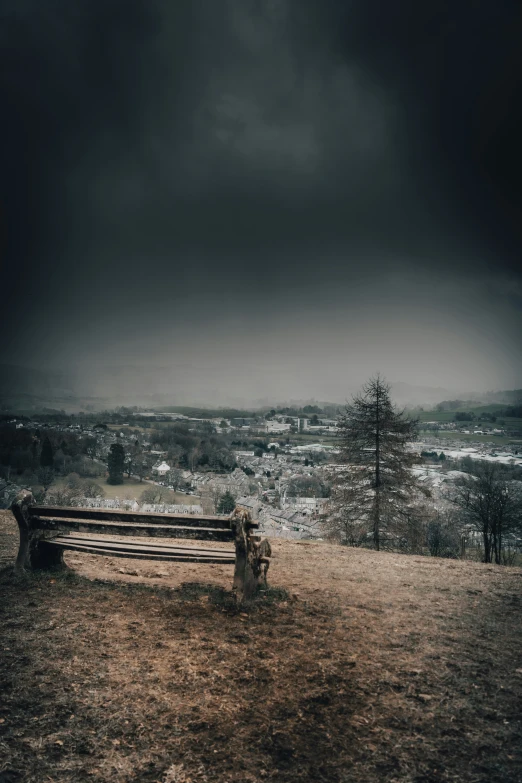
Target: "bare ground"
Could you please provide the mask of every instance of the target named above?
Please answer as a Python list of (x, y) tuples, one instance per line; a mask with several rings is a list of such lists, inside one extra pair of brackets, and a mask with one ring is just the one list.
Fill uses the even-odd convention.
[(67, 553), (70, 572), (14, 578), (11, 566), (17, 547), (17, 528), (9, 512), (0, 512), (0, 656), (0, 782), (217, 783), (246, 781), (388, 783), (511, 783), (522, 780), (520, 569), (341, 548), (329, 544), (274, 541), (269, 589), (247, 611), (237, 611), (229, 596), (233, 567), (156, 563)]

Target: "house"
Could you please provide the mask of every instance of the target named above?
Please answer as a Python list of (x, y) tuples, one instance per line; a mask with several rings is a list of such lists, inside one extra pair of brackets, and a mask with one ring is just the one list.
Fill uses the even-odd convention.
[(152, 474), (160, 476), (165, 476), (171, 469), (169, 465), (164, 461), (157, 465), (152, 467)]
[[(265, 533), (279, 537), (298, 538), (302, 537), (303, 531), (310, 529), (309, 521), (302, 515), (294, 511), (282, 511), (264, 506), (259, 515), (259, 520)], [(288, 531), (288, 534), (282, 534), (281, 531)]]
[(250, 497), (241, 497), (236, 501), (236, 505), (248, 511), (252, 514), (252, 518), (256, 519), (263, 504), (254, 498)]
[(265, 425), (265, 432), (283, 432), (290, 431), (292, 425), (289, 423), (274, 421), (267, 421)]
[(311, 514), (318, 513), (322, 511), (327, 502), (327, 498), (305, 497), (286, 497), (286, 492), (281, 504), (285, 510), (291, 510), (305, 514)]

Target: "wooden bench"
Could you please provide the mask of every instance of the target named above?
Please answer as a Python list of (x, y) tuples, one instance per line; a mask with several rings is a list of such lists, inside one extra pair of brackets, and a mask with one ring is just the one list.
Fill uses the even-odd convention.
[[(35, 505), (32, 493), (22, 490), (11, 506), (20, 530), (20, 545), (15, 567), (16, 571), (66, 568), (62, 553), (65, 549), (108, 556), (164, 561), (234, 565), (233, 589), (239, 601), (250, 598), (263, 580), (266, 585), (266, 574), (269, 565), (270, 545), (253, 534), (258, 526), (247, 511), (238, 508), (229, 516), (139, 513), (117, 510)], [(202, 542), (230, 542), (235, 548), (221, 549), (203, 545), (187, 546), (153, 541), (154, 538), (171, 538)], [(143, 539), (138, 542), (129, 540), (130, 537)]]

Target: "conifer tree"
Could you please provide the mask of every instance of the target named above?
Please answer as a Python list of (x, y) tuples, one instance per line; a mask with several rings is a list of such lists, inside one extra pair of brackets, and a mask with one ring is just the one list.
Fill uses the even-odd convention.
[(54, 454), (52, 446), (49, 437), (46, 436), (43, 442), (40, 457), (40, 463), (41, 467), (46, 468), (53, 468), (54, 462)]
[(123, 446), (119, 443), (115, 443), (111, 445), (108, 457), (108, 467), (109, 477), (108, 475), (107, 483), (114, 485), (125, 483), (124, 482), (123, 474), (125, 461), (125, 454)]
[(407, 449), (407, 444), (415, 439), (418, 421), (407, 418), (403, 412), (395, 408), (390, 398), (390, 386), (378, 375), (365, 384), (361, 393), (353, 398), (338, 417), (340, 444), (340, 454), (331, 472), (333, 488), (332, 499), (332, 513), (327, 524), (329, 531), (336, 534), (346, 543), (364, 543), (367, 533), (371, 531), (374, 547), (379, 551), (381, 544), (382, 527), (389, 529), (406, 513), (407, 507), (419, 489), (411, 469), (416, 460), (415, 454)]
[(236, 505), (236, 501), (234, 497), (228, 489), (221, 497), (217, 505), (217, 514), (229, 514), (233, 512)]

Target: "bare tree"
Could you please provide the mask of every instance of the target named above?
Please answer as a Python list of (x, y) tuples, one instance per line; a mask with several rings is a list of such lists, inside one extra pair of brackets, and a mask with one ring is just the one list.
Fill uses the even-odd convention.
[(151, 485), (142, 492), (140, 498), (140, 502), (143, 503), (153, 504), (170, 503), (174, 503), (175, 497), (172, 491), (165, 487), (158, 485)]
[(436, 509), (426, 515), (426, 544), (432, 557), (452, 558), (463, 557), (465, 553), (465, 548), (462, 527), (454, 515), (444, 510)]
[(178, 468), (171, 468), (169, 475), (169, 479), (170, 483), (175, 490), (180, 489), (184, 483), (182, 471)]
[(137, 439), (127, 447), (125, 454), (125, 471), (129, 479), (131, 475), (137, 471), (139, 463), (142, 457), (142, 450), (138, 440)]
[(60, 486), (46, 492), (44, 502), (47, 505), (62, 506), (75, 506), (79, 505), (82, 494), (80, 487), (72, 487)]
[(85, 454), (86, 454), (93, 460), (97, 457), (99, 449), (98, 444), (96, 437), (87, 437), (83, 439), (82, 447)]
[(44, 492), (47, 492), (50, 487), (54, 482), (55, 476), (53, 469), (50, 467), (40, 467), (37, 473), (38, 482), (43, 486)]
[(198, 460), (201, 455), (201, 449), (197, 447), (193, 447), (188, 454), (189, 465), (192, 472), (194, 472), (197, 465)]
[(484, 549), (484, 562), (501, 564), (505, 534), (522, 531), (522, 494), (519, 481), (512, 481), (502, 465), (482, 460), (473, 462), (472, 473), (456, 482), (450, 499), (459, 509), (463, 525), (467, 524), (480, 533)]

